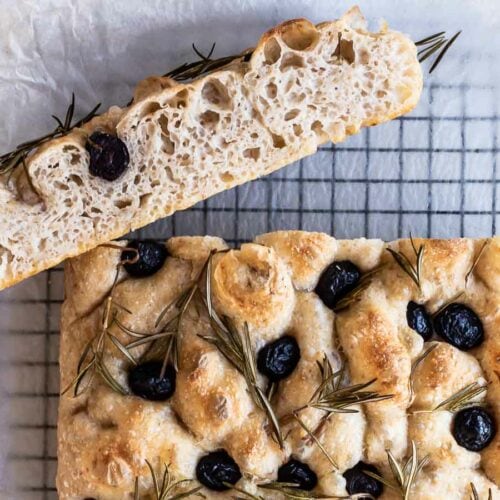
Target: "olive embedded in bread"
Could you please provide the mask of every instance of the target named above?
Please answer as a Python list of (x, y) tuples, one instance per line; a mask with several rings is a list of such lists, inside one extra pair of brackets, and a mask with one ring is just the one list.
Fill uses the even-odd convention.
[(474, 406), (459, 411), (455, 416), (453, 421), (452, 432), (458, 444), (468, 450), (478, 452), (485, 448), (493, 439), (496, 433), (496, 429), (495, 422), (491, 414), (483, 408), (478, 406)]
[(334, 309), (337, 302), (356, 287), (361, 277), (361, 273), (357, 266), (350, 261), (335, 261), (327, 267), (320, 276), (318, 283), (315, 289), (316, 293), (327, 307)]
[(224, 491), (230, 489), (227, 484), (234, 485), (240, 480), (242, 476), (239, 467), (232, 457), (224, 450), (218, 450), (209, 453), (201, 458), (198, 463), (196, 469), (196, 474), (198, 481), (209, 489), (216, 491)]
[(295, 484), (298, 489), (309, 491), (315, 488), (318, 482), (317, 474), (306, 464), (296, 459), (290, 459), (287, 463), (283, 464), (278, 470), (278, 482)]
[(484, 341), (484, 332), (482, 322), (474, 311), (465, 305), (458, 303), (450, 303), (434, 317), (434, 328), (437, 334), (450, 344), (462, 350), (467, 350), (478, 346)]
[(297, 365), (300, 358), (300, 349), (295, 338), (290, 336), (286, 335), (264, 346), (259, 352), (257, 358), (257, 366), (260, 372), (268, 378), (271, 382), (276, 382), (285, 378), (291, 374)]
[(383, 491), (383, 484), (379, 481), (365, 472), (368, 471), (378, 475), (381, 475), (373, 465), (360, 461), (353, 467), (345, 471), (343, 475), (346, 480), (346, 488), (349, 495), (353, 495), (366, 493), (372, 497), (379, 497)]
[(176, 371), (172, 365), (168, 364), (162, 377), (161, 374), (163, 362), (157, 361), (150, 361), (133, 367), (128, 375), (128, 382), (132, 393), (144, 399), (155, 401), (163, 401), (168, 399), (175, 393)]
[(429, 340), (432, 336), (432, 322), (430, 316), (423, 305), (410, 301), (407, 306), (407, 310), (406, 314), (408, 326), (413, 330), (419, 334), (425, 341)]
[(89, 170), (91, 174), (109, 181), (113, 181), (119, 178), (127, 168), (129, 163), (129, 155), (127, 147), (121, 139), (113, 135), (101, 132), (94, 132), (87, 141), (86, 148), (90, 156)]
[(156, 273), (163, 265), (169, 253), (164, 245), (151, 240), (136, 241), (129, 242), (126, 247), (134, 250), (124, 250), (121, 256), (121, 260), (125, 262), (124, 267), (128, 274), (134, 277), (147, 277)]

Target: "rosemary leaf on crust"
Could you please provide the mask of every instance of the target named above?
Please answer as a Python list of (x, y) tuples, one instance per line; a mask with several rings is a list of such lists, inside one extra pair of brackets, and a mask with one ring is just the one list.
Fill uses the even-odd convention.
[(367, 498), (367, 494), (358, 494), (349, 496), (329, 495), (299, 489), (295, 483), (284, 483), (277, 481), (270, 481), (272, 482), (258, 484), (258, 487), (267, 490), (278, 492), (286, 499), (294, 500), (315, 499), (356, 499)]
[(356, 287), (349, 292), (336, 303), (334, 308), (334, 312), (337, 312), (347, 308), (354, 304), (360, 297), (363, 291), (367, 289), (370, 284), (371, 278), (378, 272), (386, 266), (382, 265), (364, 273), (361, 277)]
[(471, 266), (465, 276), (465, 287), (467, 287), (468, 283), (468, 281), (479, 261), (487, 245), (489, 244), (490, 240), (486, 240), (482, 245), (479, 251), (475, 257), (473, 261)]
[[(470, 500), (481, 500), (474, 484), (472, 482), (468, 484), (470, 484), (471, 492)], [(486, 500), (493, 500), (493, 497), (492, 490), (490, 487), (488, 490), (488, 499)]]
[[(186, 489), (189, 483), (193, 483), (193, 480), (187, 479), (183, 479), (175, 481), (166, 463), (163, 464), (163, 471), (161, 477), (157, 475), (151, 463), (146, 459), (146, 463), (150, 472), (153, 485), (154, 500), (178, 500), (189, 497), (192, 495), (197, 496), (197, 493), (201, 490), (201, 486)], [(134, 484), (134, 500), (139, 500), (141, 495), (139, 485), (139, 478), (136, 476)]]
[(433, 350), (440, 344), (434, 343), (426, 349), (416, 358), (412, 364), (411, 369), (409, 380), (409, 395), (410, 405), (414, 397), (414, 378), (416, 370), (418, 367)]
[(421, 459), (418, 458), (416, 444), (412, 440), (411, 449), (411, 455), (405, 463), (398, 463), (390, 450), (386, 450), (387, 454), (388, 462), (392, 475), (392, 479), (387, 479), (373, 472), (367, 470), (363, 471), (366, 474), (392, 489), (400, 493), (403, 500), (409, 500), (413, 484), (414, 485), (418, 475), (424, 466), (428, 463), (429, 457), (427, 456)]
[(317, 446), (330, 463), (334, 470), (338, 470), (338, 466), (334, 460), (323, 445), (319, 440), (319, 439), (315, 434), (303, 421), (298, 415), (297, 413), (293, 413), (293, 416), (299, 424), (313, 441), (314, 441)]
[(487, 391), (488, 384), (480, 385), (476, 382), (473, 383), (469, 384), (458, 391), (435, 407), (432, 411), (442, 411), (457, 412), (474, 404), (479, 404), (473, 399)]
[(410, 239), (413, 251), (415, 255), (415, 264), (412, 264), (408, 257), (401, 252), (395, 251), (389, 248), (386, 249), (391, 255), (403, 271), (412, 279), (419, 289), (421, 289), (421, 277), (425, 246), (422, 244), (417, 250), (412, 237), (410, 234)]
[(325, 354), (322, 362), (317, 362), (321, 377), (321, 382), (314, 392), (308, 404), (303, 407), (296, 410), (297, 412), (309, 407), (319, 409), (324, 411), (328, 414), (333, 413), (358, 413), (357, 409), (351, 407), (355, 405), (375, 402), (389, 399), (393, 397), (391, 394), (383, 395), (373, 391), (364, 391), (377, 380), (373, 379), (368, 382), (341, 387), (345, 371), (344, 364), (338, 371), (334, 372), (328, 358)]

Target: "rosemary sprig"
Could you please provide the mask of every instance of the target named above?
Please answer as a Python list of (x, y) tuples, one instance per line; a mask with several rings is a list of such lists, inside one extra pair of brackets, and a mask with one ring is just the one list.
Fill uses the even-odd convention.
[(486, 240), (482, 245), (478, 253), (475, 257), (470, 268), (466, 274), (465, 277), (465, 287), (467, 287), (468, 283), (468, 281), (479, 261), (486, 247), (490, 241), (491, 240)]
[[(343, 495), (329, 495), (317, 493), (300, 489), (295, 483), (287, 483), (276, 481), (271, 481), (271, 482), (259, 484), (257, 486), (262, 489), (274, 491), (280, 493), (286, 499), (296, 500), (313, 499), (352, 499), (352, 500), (364, 498), (369, 498), (366, 493), (347, 496)], [(260, 499), (265, 497), (257, 497)]]
[(314, 442), (333, 467), (334, 470), (338, 470), (338, 466), (334, 460), (323, 445), (315, 434), (303, 421), (295, 411), (293, 416), (308, 435)]
[(444, 31), (442, 31), (418, 41), (414, 43), (418, 47), (422, 47), (418, 52), (418, 58), (421, 63), (440, 50), (440, 51), (430, 68), (428, 73), (432, 73), (441, 61), (444, 56), (451, 46), (456, 40), (461, 33), (461, 31), (459, 31), (448, 40)]
[(89, 121), (95, 116), (101, 104), (98, 104), (82, 118), (74, 123), (72, 123), (75, 109), (75, 95), (72, 93), (71, 101), (67, 109), (65, 116), (64, 121), (54, 115), (50, 115), (57, 123), (56, 129), (36, 139), (24, 142), (20, 144), (12, 151), (4, 154), (0, 156), (0, 175), (5, 174), (11, 171), (20, 165), (23, 165), (29, 155), (43, 144), (52, 139), (64, 136), (76, 128), (80, 127)]
[(223, 67), (235, 60), (240, 59), (245, 62), (249, 61), (254, 49), (247, 49), (241, 53), (223, 57), (216, 59), (211, 59), (216, 44), (214, 42), (207, 56), (205, 55), (198, 50), (194, 43), (192, 46), (193, 50), (200, 60), (189, 63), (185, 63), (178, 67), (164, 74), (163, 76), (172, 78), (178, 81), (186, 81), (194, 79)]
[[(480, 498), (474, 483), (471, 482), (470, 484), (471, 492), (470, 500), (480, 500)], [(493, 497), (491, 488), (489, 488), (488, 491), (488, 500), (493, 500)]]
[(412, 452), (405, 464), (399, 464), (398, 462), (389, 450), (386, 450), (389, 464), (393, 477), (391, 480), (386, 479), (379, 475), (365, 469), (364, 473), (370, 476), (384, 484), (390, 488), (399, 492), (403, 500), (409, 500), (411, 489), (418, 475), (424, 466), (428, 463), (429, 457), (427, 456), (422, 459), (418, 459), (416, 444), (412, 440)]
[[(159, 478), (150, 462), (146, 460), (147, 465), (150, 471), (153, 483), (154, 495), (154, 500), (179, 500), (183, 498), (187, 498), (191, 495), (194, 495), (201, 490), (201, 486), (188, 489), (184, 488), (193, 480), (187, 479), (174, 481), (173, 477), (169, 470), (168, 466), (164, 462), (163, 475)], [(138, 477), (136, 477), (134, 491), (134, 500), (140, 500), (140, 495)]]
[(425, 246), (421, 244), (417, 251), (413, 238), (410, 234), (410, 239), (413, 251), (416, 259), (415, 264), (412, 264), (406, 255), (401, 252), (397, 252), (389, 248), (386, 249), (392, 256), (396, 262), (401, 268), (415, 283), (421, 290), (421, 273), (422, 269)]
[(412, 364), (411, 369), (409, 380), (409, 384), (410, 404), (413, 400), (414, 396), (414, 378), (416, 370), (418, 367), (424, 360), (438, 345), (438, 343), (434, 343), (426, 349), (416, 358)]
[(321, 375), (321, 382), (311, 397), (310, 401), (306, 405), (294, 411), (297, 413), (307, 408), (314, 408), (325, 411), (327, 417), (333, 413), (356, 413), (360, 410), (351, 407), (355, 405), (380, 401), (390, 399), (394, 395), (381, 395), (377, 392), (364, 390), (375, 382), (376, 378), (364, 383), (341, 387), (345, 371), (344, 365), (334, 373), (331, 364), (327, 356), (325, 355), (322, 362), (317, 362), (318, 367)]
[[(169, 361), (171, 361), (176, 371), (178, 370), (178, 365), (179, 353), (178, 348), (180, 340), (180, 327), (184, 316), (198, 288), (198, 281), (204, 270), (203, 268), (195, 279), (193, 284), (189, 288), (177, 301), (176, 306), (180, 311), (165, 325), (164, 330), (170, 331), (172, 328), (172, 334), (164, 338), (166, 342), (162, 367), (160, 374), (162, 378), (164, 374)], [(162, 312), (156, 322), (156, 328), (160, 324), (166, 313), (170, 308), (169, 304)], [(158, 347), (160, 343), (156, 343), (156, 347)], [(148, 354), (151, 355), (151, 350)]]
[(212, 268), (212, 260), (214, 253), (211, 253), (206, 266), (206, 280), (205, 284), (206, 298), (206, 305), (210, 321), (214, 332), (214, 336), (200, 335), (200, 337), (216, 347), (219, 351), (244, 377), (250, 395), (257, 407), (264, 411), (272, 428), (274, 437), (282, 448), (284, 444), (278, 420), (270, 403), (264, 392), (257, 384), (257, 373), (255, 355), (252, 349), (248, 326), (245, 322), (243, 333), (240, 333), (232, 321), (226, 317), (220, 318), (214, 308), (212, 302), (211, 284)]
[[(125, 250), (133, 252), (134, 257), (120, 261), (117, 265), (114, 280), (110, 290), (104, 300), (104, 304), (100, 331), (88, 341), (84, 348), (77, 364), (76, 376), (68, 386), (62, 391), (61, 395), (63, 395), (73, 388), (73, 396), (77, 397), (91, 387), (96, 375), (114, 391), (125, 396), (129, 391), (119, 383), (111, 374), (105, 363), (104, 357), (106, 349), (107, 341), (109, 341), (135, 365), (136, 359), (128, 352), (126, 347), (110, 331), (111, 326), (116, 323), (118, 311), (123, 311), (129, 314), (133, 314), (128, 309), (114, 301), (114, 293), (118, 280), (120, 269), (124, 264), (130, 263), (134, 263), (138, 260), (139, 255), (136, 249), (121, 246), (112, 244), (103, 244), (103, 246), (123, 251)], [(87, 377), (87, 384), (82, 388), (83, 382)]]
[[(325, 354), (322, 362), (317, 362), (318, 367), (321, 375), (321, 382), (314, 392), (307, 404), (293, 411), (291, 415), (295, 418), (308, 435), (309, 439), (315, 443), (330, 462), (334, 468), (337, 468), (334, 460), (328, 453), (317, 437), (328, 420), (333, 413), (356, 413), (360, 410), (351, 407), (355, 405), (368, 403), (390, 399), (394, 395), (380, 395), (376, 392), (363, 390), (374, 383), (376, 378), (366, 383), (340, 387), (344, 377), (345, 369), (344, 365), (335, 373), (328, 358)], [(309, 429), (299, 417), (300, 412), (307, 408), (315, 408), (323, 411), (324, 413), (319, 422), (313, 430)]]
[(432, 411), (442, 411), (457, 412), (472, 405), (477, 404), (477, 402), (473, 399), (487, 391), (488, 384), (484, 385), (480, 385), (476, 382), (473, 382), (455, 393), (435, 407)]

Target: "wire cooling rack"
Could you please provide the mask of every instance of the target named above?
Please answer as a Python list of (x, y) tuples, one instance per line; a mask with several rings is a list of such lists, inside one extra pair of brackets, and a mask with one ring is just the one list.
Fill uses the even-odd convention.
[[(323, 147), (314, 155), (271, 175), (227, 192), (137, 232), (135, 236), (163, 239), (171, 235), (190, 234), (211, 234), (223, 237), (233, 245), (253, 238), (256, 234), (279, 229), (298, 229), (325, 231), (339, 238), (374, 237), (393, 239), (413, 234), (426, 237), (489, 236), (495, 233), (500, 221), (496, 199), (500, 191), (497, 177), (499, 120), (495, 110), (497, 98), (496, 88), (484, 85), (426, 85), (419, 108), (411, 115), (363, 132), (340, 145)], [(1, 417), (8, 422), (11, 439), (2, 446), (8, 452), (4, 474), (14, 478), (12, 488), (18, 488), (2, 498), (47, 500), (57, 497), (54, 482), (56, 467), (56, 428), (58, 393), (58, 333), (59, 312), (63, 297), (63, 269), (59, 267), (41, 274), (0, 295), (0, 315), (9, 310), (7, 330), (0, 334), (0, 381), (7, 403), (0, 409)]]

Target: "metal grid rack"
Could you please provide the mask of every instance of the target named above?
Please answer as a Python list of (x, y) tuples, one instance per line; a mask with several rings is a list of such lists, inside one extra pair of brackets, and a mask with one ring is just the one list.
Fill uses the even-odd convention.
[[(137, 236), (163, 239), (171, 235), (188, 234), (211, 234), (223, 237), (231, 244), (238, 244), (260, 233), (280, 229), (300, 229), (325, 231), (339, 238), (370, 237), (392, 239), (413, 234), (426, 237), (455, 236), (487, 236), (495, 234), (500, 221), (500, 212), (496, 202), (500, 187), (497, 177), (499, 120), (495, 110), (495, 87), (483, 86), (432, 84), (426, 87), (418, 110), (411, 115), (376, 128), (366, 130), (337, 147), (322, 147), (317, 154), (269, 176), (217, 196), (190, 209), (139, 231)], [(54, 480), (56, 465), (56, 427), (58, 392), (58, 331), (59, 311), (63, 296), (63, 269), (59, 266), (3, 293), (0, 299), (0, 313), (9, 309), (9, 326), (0, 337), (0, 354), (0, 377), (1, 388), (8, 402), (0, 411), (0, 419), (8, 422), (12, 439), (2, 447), (8, 451), (5, 474), (12, 472), (19, 489), (5, 497), (26, 500), (56, 498)], [(478, 105), (478, 93), (484, 105)]]

